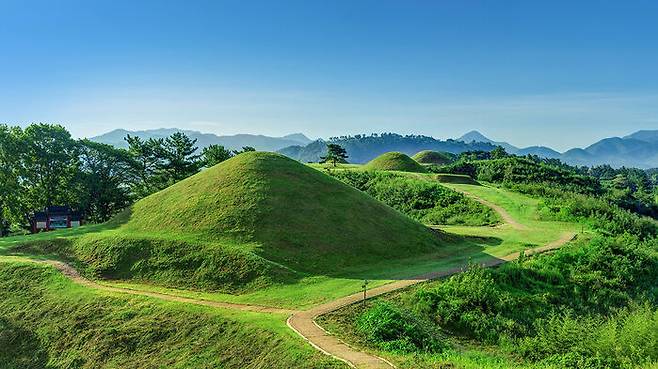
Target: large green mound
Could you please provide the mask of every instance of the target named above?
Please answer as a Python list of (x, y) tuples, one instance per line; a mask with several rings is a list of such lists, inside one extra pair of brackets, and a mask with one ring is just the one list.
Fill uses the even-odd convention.
[(398, 152), (389, 152), (381, 155), (372, 160), (363, 167), (368, 170), (385, 170), (394, 171), (417, 172), (422, 173), (427, 172), (425, 168), (417, 162), (405, 154)]
[(129, 211), (115, 219), (116, 229), (64, 242), (59, 248), (66, 250), (66, 255), (84, 264), (92, 273), (106, 277), (126, 279), (135, 278), (166, 285), (237, 291), (257, 288), (272, 282), (285, 282), (310, 274), (339, 274), (346, 268), (397, 258), (410, 257), (435, 250), (441, 243), (439, 236), (424, 226), (365, 194), (321, 172), (279, 154), (253, 152), (239, 155), (139, 201)]
[(452, 162), (452, 157), (448, 153), (429, 150), (425, 150), (419, 152), (411, 158), (422, 164), (426, 164), (443, 165), (448, 164)]

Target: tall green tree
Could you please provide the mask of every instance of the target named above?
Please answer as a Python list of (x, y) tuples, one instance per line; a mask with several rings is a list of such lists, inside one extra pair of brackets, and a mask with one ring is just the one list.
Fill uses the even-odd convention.
[(196, 145), (197, 139), (191, 139), (182, 132), (176, 132), (165, 139), (162, 148), (162, 156), (165, 160), (162, 167), (165, 178), (165, 183), (169, 185), (188, 177), (198, 172), (202, 166), (201, 155), (196, 154), (198, 148)]
[(508, 154), (505, 149), (501, 146), (496, 146), (490, 153), (492, 159), (500, 159), (504, 158), (508, 156)]
[(135, 164), (135, 172), (137, 179), (133, 184), (133, 191), (137, 197), (143, 197), (164, 188), (161, 177), (157, 175), (163, 164), (163, 159), (162, 155), (164, 143), (164, 139), (155, 139), (151, 138), (144, 140), (136, 136), (126, 135), (125, 140), (129, 146), (128, 151), (134, 160)]
[(341, 146), (337, 144), (331, 143), (327, 143), (327, 152), (326, 156), (321, 157), (321, 163), (331, 162), (334, 167), (339, 163), (346, 163), (346, 160), (348, 157), (346, 150)]
[(221, 145), (214, 144), (204, 148), (202, 151), (203, 162), (205, 167), (211, 167), (224, 161), (227, 160), (233, 156), (233, 152), (227, 149)]
[(19, 128), (11, 128), (6, 125), (0, 125), (0, 225), (0, 237), (5, 236), (9, 233), (11, 223), (21, 218), (22, 211), (20, 206), (21, 202), (20, 198), (21, 194), (19, 182), (20, 160), (21, 145), (18, 144), (18, 138), (22, 133)]
[(108, 220), (116, 213), (129, 205), (132, 199), (131, 192), (132, 185), (137, 179), (136, 172), (137, 164), (131, 154), (126, 150), (116, 148), (110, 145), (85, 140), (80, 141), (81, 149), (80, 157), (81, 163), (79, 177), (81, 190), (80, 206), (88, 220), (94, 222), (103, 222)]
[(19, 141), (22, 148), (21, 153), (21, 185), (25, 195), (25, 204), (30, 212), (50, 205), (69, 204), (75, 204), (78, 196), (76, 189), (72, 184), (79, 170), (79, 145), (65, 128), (60, 125), (38, 124), (32, 124), (23, 131)]

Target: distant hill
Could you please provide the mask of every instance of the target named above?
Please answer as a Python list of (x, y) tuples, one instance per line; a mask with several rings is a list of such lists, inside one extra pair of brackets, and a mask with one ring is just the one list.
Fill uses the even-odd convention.
[(495, 146), (500, 146), (504, 148), (508, 153), (512, 154), (516, 154), (520, 149), (506, 142), (500, 142), (494, 141), (481, 134), (480, 132), (474, 130), (465, 134), (456, 140), (461, 141), (466, 143), (477, 142), (489, 143)]
[(655, 143), (658, 142), (658, 130), (641, 130), (629, 135), (624, 137), (624, 139), (633, 139), (642, 141)]
[(364, 169), (371, 170), (398, 171), (423, 173), (426, 172), (426, 168), (405, 154), (397, 152), (389, 152), (381, 155), (368, 162), (364, 167)]
[(531, 146), (526, 148), (520, 149), (515, 153), (520, 156), (529, 155), (536, 155), (540, 157), (552, 159), (559, 159), (562, 154), (548, 147), (542, 146)]
[(197, 147), (203, 148), (213, 144), (217, 144), (222, 145), (229, 149), (239, 149), (245, 146), (251, 146), (260, 151), (276, 151), (285, 147), (296, 145), (306, 145), (312, 141), (301, 133), (296, 133), (281, 137), (273, 137), (261, 135), (242, 134), (223, 136), (195, 131), (172, 128), (162, 128), (158, 129), (137, 131), (132, 131), (121, 129), (117, 129), (99, 136), (90, 138), (90, 140), (123, 148), (127, 147), (124, 137), (129, 134), (135, 136), (145, 139), (152, 138), (164, 138), (176, 132), (182, 132), (193, 139), (197, 139)]
[(581, 150), (569, 150), (562, 155), (561, 159), (569, 164), (582, 165), (597, 165), (606, 164), (616, 167), (626, 166), (627, 167), (650, 168), (658, 166), (658, 141), (646, 141), (630, 137), (646, 137), (646, 139), (651, 139), (650, 135), (641, 134), (639, 135), (634, 134), (623, 138), (617, 137), (603, 139)]
[(411, 158), (419, 163), (424, 164), (429, 164), (442, 165), (450, 163), (454, 160), (454, 155), (449, 153), (433, 151), (429, 150), (424, 150), (417, 153)]
[(536, 155), (542, 157), (559, 159), (570, 165), (589, 166), (609, 164), (614, 167), (636, 167), (644, 169), (658, 167), (658, 130), (642, 130), (624, 137), (613, 137), (604, 139), (584, 148), (576, 148), (560, 153), (550, 148), (541, 146), (533, 146), (520, 149), (506, 142), (496, 142), (476, 131), (470, 131), (458, 140), (471, 143), (476, 142), (487, 143), (504, 147), (507, 152), (519, 155)]
[[(477, 150), (488, 151), (492, 150), (495, 146), (489, 143), (477, 142), (467, 143), (450, 139), (443, 141), (428, 136), (410, 135), (405, 136), (391, 133), (376, 135), (360, 135), (345, 137), (334, 138), (329, 141), (338, 144), (345, 148), (349, 156), (347, 160), (351, 163), (365, 163), (387, 152), (400, 152), (410, 156), (424, 150), (440, 151), (456, 154), (467, 151)], [(279, 150), (278, 152), (297, 160), (304, 162), (317, 162), (326, 152), (326, 142), (319, 140), (306, 145), (296, 145)]]

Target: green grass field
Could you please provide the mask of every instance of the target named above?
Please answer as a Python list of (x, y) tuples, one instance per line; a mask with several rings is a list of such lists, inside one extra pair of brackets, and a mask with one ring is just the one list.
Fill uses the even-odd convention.
[(278, 314), (264, 314), (183, 304), (93, 290), (74, 284), (53, 268), (4, 257), (0, 261), (0, 354), (0, 367), (7, 369), (72, 368), (270, 368), (345, 368), (344, 364), (320, 353), (304, 342), (285, 325), (286, 316)]
[(508, 225), (503, 225), (496, 227), (475, 227), (445, 226), (441, 228), (454, 234), (482, 237), (486, 239), (496, 239), (499, 244), (491, 251), (491, 255), (500, 256), (526, 248), (532, 248), (544, 245), (559, 238), (567, 232), (574, 232), (579, 233), (586, 230), (583, 226), (573, 223), (550, 221), (541, 220), (537, 211), (539, 200), (506, 190), (489, 186), (482, 186), (459, 184), (443, 184), (458, 191), (465, 191), (502, 207), (519, 223), (524, 227), (520, 229), (516, 229)]

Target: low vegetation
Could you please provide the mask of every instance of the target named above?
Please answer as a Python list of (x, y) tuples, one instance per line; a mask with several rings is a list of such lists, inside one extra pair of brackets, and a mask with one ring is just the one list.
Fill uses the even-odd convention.
[(475, 226), (496, 224), (499, 220), (496, 214), (489, 208), (457, 192), (432, 181), (430, 176), (428, 179), (387, 172), (344, 170), (328, 172), (334, 177), (366, 193), (414, 219), (426, 224), (447, 224)]
[(0, 266), (0, 366), (5, 369), (50, 369), (133, 368), (137, 369), (162, 368), (346, 368), (344, 364), (322, 354), (298, 339), (285, 325), (285, 316), (226, 311), (201, 307), (192, 307), (181, 304), (159, 302), (149, 299), (124, 295), (117, 296), (87, 289), (73, 284), (54, 269), (29, 263), (1, 261)]

